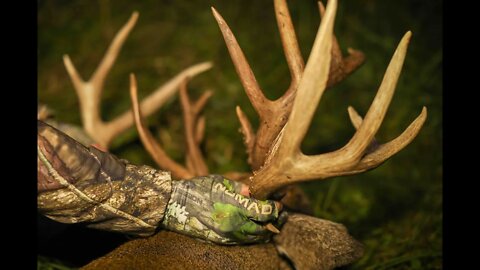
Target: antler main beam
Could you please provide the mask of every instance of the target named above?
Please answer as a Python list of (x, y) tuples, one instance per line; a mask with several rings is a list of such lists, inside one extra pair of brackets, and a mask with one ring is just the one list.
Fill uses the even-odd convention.
[(289, 119), (276, 141), (271, 151), (264, 167), (257, 171), (251, 179), (251, 191), (257, 198), (264, 198), (279, 188), (297, 182), (316, 179), (324, 179), (336, 176), (358, 173), (376, 167), (408, 144), (418, 133), (426, 118), (427, 112), (425, 106), (422, 112), (403, 134), (396, 139), (375, 149), (369, 153), (365, 153), (382, 122), (394, 92), (403, 64), (411, 36), (411, 31), (405, 34), (397, 48), (387, 69), (380, 87), (364, 120), (363, 120), (350, 109), (351, 118), (358, 129), (349, 142), (342, 148), (333, 152), (310, 156), (303, 154), (300, 149), (301, 143), (305, 136), (316, 108), (327, 85), (329, 72), (333, 33), (333, 28), (337, 4), (337, 0), (330, 0), (315, 40), (311, 54), (298, 87), (297, 93)]
[[(225, 21), (219, 13), (212, 7), (213, 14), (219, 26), (222, 33), (231, 57), (246, 93), (259, 116), (260, 120), (259, 128), (255, 134), (247, 118), (239, 107), (237, 107), (237, 115), (240, 121), (244, 137), (250, 164), (253, 170), (259, 169), (264, 163), (272, 144), (287, 121), (289, 116), (299, 83), (303, 75), (304, 65), (304, 61), (300, 51), (297, 39), (286, 1), (284, 0), (275, 0), (274, 4), (277, 23), (287, 64), (290, 71), (291, 81), (289, 88), (285, 91), (284, 95), (276, 100), (270, 100), (265, 97), (235, 37)], [(344, 59), (337, 43), (336, 45), (332, 51), (331, 72), (328, 85), (331, 86), (341, 81), (349, 74), (359, 67), (364, 60), (364, 56), (360, 51), (350, 50), (352, 54)], [(320, 3), (320, 12), (322, 13), (322, 6)]]
[[(101, 95), (106, 77), (113, 65), (128, 35), (133, 28), (139, 16), (139, 12), (134, 12), (128, 21), (119, 31), (116, 35), (102, 60), (93, 74), (88, 81), (83, 80), (76, 69), (68, 55), (64, 55), (63, 59), (67, 71), (72, 81), (80, 102), (80, 107), (84, 129), (100, 146), (107, 148), (113, 138), (133, 125), (134, 121), (131, 111), (127, 111), (109, 122), (104, 122), (101, 117), (100, 111)], [(141, 107), (145, 117), (150, 115), (160, 108), (171, 96), (175, 94), (183, 80), (188, 77), (193, 77), (211, 68), (212, 64), (209, 62), (204, 62), (187, 68), (163, 85), (159, 87), (151, 94), (141, 102)]]

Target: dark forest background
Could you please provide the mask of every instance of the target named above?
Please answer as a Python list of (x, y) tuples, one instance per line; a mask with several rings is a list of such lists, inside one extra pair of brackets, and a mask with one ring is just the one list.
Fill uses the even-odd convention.
[[(312, 201), (316, 216), (345, 224), (351, 233), (367, 246), (365, 256), (347, 269), (442, 269), (442, 2), (416, 0), (398, 1), (360, 0), (356, 1), (339, 1), (335, 32), (344, 52), (350, 47), (362, 50), (367, 58), (365, 64), (345, 81), (325, 93), (303, 146), (304, 151), (311, 154), (331, 151), (344, 145), (354, 132), (347, 113), (347, 106), (352, 105), (362, 114), (366, 113), (381, 81), (385, 70), (398, 42), (407, 30), (412, 30), (413, 34), (405, 64), (390, 108), (377, 136), (379, 141), (385, 142), (398, 136), (420, 112), (424, 104), (428, 109), (428, 118), (417, 138), (406, 148), (375, 170), (363, 174), (302, 184)], [(81, 125), (76, 94), (63, 65), (62, 54), (69, 54), (82, 76), (87, 79), (96, 67), (115, 34), (136, 9), (140, 16), (106, 81), (102, 102), (102, 117), (107, 120), (130, 108), (128, 74), (133, 71), (137, 76), (141, 98), (188, 66), (205, 61), (213, 61), (213, 69), (194, 78), (189, 85), (189, 93), (196, 98), (207, 89), (215, 91), (206, 108), (207, 126), (204, 148), (211, 172), (221, 173), (233, 170), (249, 170), (234, 107), (240, 105), (256, 127), (258, 121), (238, 78), (217, 25), (209, 9), (213, 5), (230, 25), (267, 96), (273, 98), (281, 96), (291, 82), (277, 29), (272, 1), (239, 0), (219, 1), (108, 1), (66, 1), (46, 0), (38, 2), (38, 101), (51, 107), (60, 121)], [(39, 240), (38, 269), (65, 269), (80, 266), (126, 239), (87, 230), (78, 226), (58, 226), (63, 234), (51, 236), (46, 243)], [(176, 96), (148, 120), (149, 127), (162, 142), (168, 152), (179, 161), (183, 158), (184, 144), (179, 100)], [(316, 0), (291, 1), (289, 6), (303, 55), (307, 59), (320, 20)], [(115, 141), (110, 149), (114, 154), (138, 164), (156, 165), (140, 144), (136, 130), (132, 129)], [(64, 251), (69, 245), (61, 242), (84, 237), (106, 237), (107, 247), (80, 260)], [(93, 236), (79, 236), (82, 232)]]

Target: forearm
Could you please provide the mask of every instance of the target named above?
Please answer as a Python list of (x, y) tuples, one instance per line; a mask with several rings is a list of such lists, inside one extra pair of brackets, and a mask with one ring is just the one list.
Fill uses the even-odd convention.
[(126, 174), (124, 180), (87, 185), (74, 186), (43, 192), (38, 195), (38, 209), (46, 216), (62, 223), (72, 223), (85, 222), (89, 227), (135, 235), (146, 236), (154, 233), (163, 217), (167, 203), (169, 199), (171, 190), (171, 181), (169, 173), (156, 170), (147, 166), (126, 165)]
[(38, 194), (37, 199), (39, 211), (50, 218), (63, 223), (75, 223), (84, 222), (90, 227), (129, 234), (145, 236), (153, 233), (160, 224), (171, 193), (171, 173), (154, 169), (148, 166), (138, 166), (127, 164), (110, 154), (98, 150), (92, 147), (88, 148), (78, 143), (57, 130), (43, 123), (39, 123), (38, 163)]
[(38, 126), (38, 208), (40, 212), (50, 218), (63, 223), (84, 223), (89, 227), (139, 236), (149, 236), (161, 227), (221, 244), (237, 244), (269, 241), (271, 234), (264, 226), (269, 222), (275, 222), (279, 216), (280, 204), (273, 201), (260, 201), (249, 197), (248, 185), (229, 180), (220, 175), (201, 176), (186, 180), (172, 181), (169, 172), (154, 169), (148, 166), (136, 166), (91, 146), (86, 147), (57, 129), (39, 121)]

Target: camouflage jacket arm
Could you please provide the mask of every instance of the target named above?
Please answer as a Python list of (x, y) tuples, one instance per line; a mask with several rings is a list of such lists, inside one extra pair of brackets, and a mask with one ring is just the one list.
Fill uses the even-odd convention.
[(38, 194), (37, 198), (38, 208), (41, 213), (54, 220), (64, 223), (74, 223), (85, 222), (90, 227), (140, 236), (147, 236), (153, 234), (158, 227), (163, 218), (166, 207), (171, 195), (172, 183), (170, 173), (154, 169), (148, 166), (136, 166), (93, 147), (86, 147), (44, 122), (38, 121)]

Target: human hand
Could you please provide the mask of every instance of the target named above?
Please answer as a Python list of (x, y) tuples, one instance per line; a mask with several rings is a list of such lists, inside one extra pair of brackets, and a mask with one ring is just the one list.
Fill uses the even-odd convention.
[(261, 201), (249, 197), (248, 185), (227, 179), (220, 175), (209, 175), (181, 181), (172, 181), (172, 192), (162, 224), (163, 227), (174, 231), (221, 244), (238, 244), (260, 242), (267, 242), (272, 234), (266, 227), (267, 223), (273, 223), (279, 225), (285, 220), (278, 217), (282, 207), (280, 203), (271, 200)]

